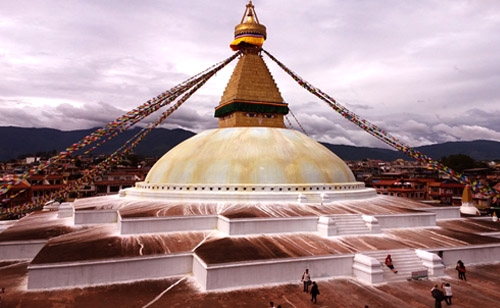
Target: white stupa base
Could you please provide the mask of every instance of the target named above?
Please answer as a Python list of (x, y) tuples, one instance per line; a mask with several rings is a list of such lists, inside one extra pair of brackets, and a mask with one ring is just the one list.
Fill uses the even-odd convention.
[(226, 202), (238, 202), (247, 201), (289, 203), (289, 202), (306, 203), (328, 203), (340, 200), (354, 200), (372, 198), (376, 196), (376, 191), (372, 188), (366, 188), (363, 182), (318, 184), (304, 185), (292, 185), (286, 184), (278, 185), (262, 184), (258, 185), (254, 184), (242, 185), (244, 184), (230, 185), (199, 185), (193, 184), (189, 185), (173, 184), (151, 184), (143, 182), (138, 182), (134, 187), (121, 190), (119, 194), (122, 197), (130, 196), (148, 198), (159, 198), (165, 200), (180, 200)]
[(462, 214), (471, 215), (480, 215), (480, 211), (471, 203), (469, 202), (463, 202), (461, 208), (460, 206), (460, 211)]

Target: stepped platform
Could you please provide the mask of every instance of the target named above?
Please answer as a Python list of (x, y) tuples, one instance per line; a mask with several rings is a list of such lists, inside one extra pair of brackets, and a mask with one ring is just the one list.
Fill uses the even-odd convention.
[[(61, 215), (56, 211), (34, 213), (13, 224), (0, 233), (0, 255), (3, 260), (30, 260), (28, 289), (47, 289), (93, 285), (178, 276), (193, 276), (205, 291), (259, 286), (266, 283), (293, 283), (305, 267), (314, 273), (314, 279), (329, 279), (337, 277), (352, 277), (364, 283), (374, 284), (407, 279), (415, 272), (427, 271), (429, 277), (441, 276), (443, 264), (451, 266), (457, 256), (469, 263), (478, 255), (481, 262), (489, 262), (500, 246), (500, 239), (484, 234), (500, 232), (500, 226), (481, 220), (466, 222), (459, 218), (458, 208), (435, 208), (408, 200), (409, 208), (403, 210), (400, 198), (388, 197), (377, 197), (370, 201), (340, 201), (329, 204), (269, 204), (265, 205), (240, 203), (224, 206), (207, 203), (182, 204), (169, 202), (149, 202), (129, 198), (125, 201), (114, 196), (105, 198), (96, 198), (80, 207), (78, 201), (73, 204), (74, 211), (68, 211), (66, 207)], [(382, 263), (389, 251), (399, 274), (393, 274)], [(33, 240), (39, 243), (27, 253), (20, 253), (31, 245)], [(52, 231), (42, 233), (40, 229)]]
[[(364, 252), (365, 255), (375, 259), (379, 262), (383, 271), (383, 282), (390, 282), (406, 280), (411, 280), (415, 275), (411, 273), (426, 272), (428, 277), (428, 268), (424, 266), (424, 262), (417, 254), (416, 250), (410, 249), (404, 249), (400, 250), (379, 251), (373, 252)], [(393, 261), (394, 266), (397, 273), (392, 272), (385, 264), (385, 259), (388, 254), (390, 254)]]

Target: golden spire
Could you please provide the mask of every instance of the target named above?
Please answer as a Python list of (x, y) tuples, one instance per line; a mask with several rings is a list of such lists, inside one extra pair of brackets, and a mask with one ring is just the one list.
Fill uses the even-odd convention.
[(235, 26), (234, 39), (230, 45), (231, 49), (235, 51), (241, 49), (241, 47), (247, 44), (253, 45), (261, 48), (267, 36), (266, 31), (266, 27), (260, 23), (251, 0), (246, 6), (246, 8), (242, 18), (239, 25)]
[(470, 185), (466, 185), (464, 188), (462, 196), (462, 202), (467, 202), (471, 203), (473, 200), (472, 195), (472, 191)]
[(219, 118), (219, 127), (247, 127), (251, 126), (284, 128), (284, 117), (288, 112), (288, 106), (284, 101), (274, 80), (260, 54), (261, 48), (266, 36), (266, 27), (260, 24), (252, 3), (250, 0), (241, 21), (235, 28), (235, 39), (231, 44), (232, 50), (240, 50), (244, 53), (240, 58), (227, 85), (220, 102), (215, 111), (215, 117)]

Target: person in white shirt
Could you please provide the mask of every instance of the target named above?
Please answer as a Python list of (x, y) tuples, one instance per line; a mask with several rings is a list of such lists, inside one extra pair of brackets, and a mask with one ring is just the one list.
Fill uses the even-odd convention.
[(452, 290), (451, 285), (447, 282), (443, 282), (441, 286), (444, 292), (445, 297), (445, 301), (447, 305), (451, 305), (452, 303)]
[(303, 273), (301, 281), (303, 282), (303, 291), (308, 293), (309, 291), (309, 286), (311, 283), (311, 277), (309, 273), (308, 269), (305, 269), (305, 272)]

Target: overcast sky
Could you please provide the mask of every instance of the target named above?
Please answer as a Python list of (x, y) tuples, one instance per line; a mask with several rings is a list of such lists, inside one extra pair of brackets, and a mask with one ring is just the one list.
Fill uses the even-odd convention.
[[(500, 141), (500, 2), (495, 0), (468, 1), (454, 0), (387, 0), (379, 1), (357, 0), (314, 0), (253, 0), (259, 21), (267, 27), (267, 40), (263, 47), (300, 76), (363, 118), (379, 126), (412, 147), (436, 143), (484, 139)], [(90, 0), (16, 1), (0, 1), (0, 126), (48, 127), (66, 130), (100, 127), (151, 98), (232, 55), (229, 45), (234, 35), (234, 27), (241, 20), (247, 1), (165, 0)], [(284, 98), (308, 135), (319, 141), (360, 146), (384, 147), (383, 143), (347, 121), (325, 104), (299, 86), (270, 59), (263, 56)], [(171, 117), (166, 120), (164, 128), (179, 127), (197, 132), (218, 126), (213, 114), (236, 62), (236, 60), (213, 78)]]

